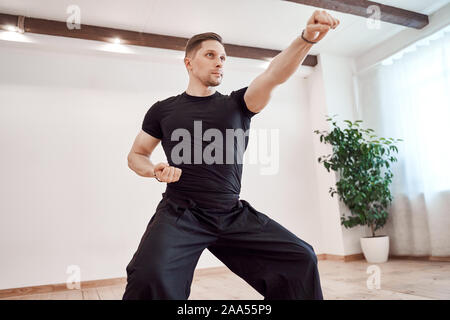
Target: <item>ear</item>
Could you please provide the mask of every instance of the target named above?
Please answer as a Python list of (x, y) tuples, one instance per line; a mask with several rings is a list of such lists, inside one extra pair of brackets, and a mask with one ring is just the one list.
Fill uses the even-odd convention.
[(189, 73), (189, 69), (190, 63), (191, 62), (189, 57), (185, 57), (184, 59), (184, 63), (187, 70)]

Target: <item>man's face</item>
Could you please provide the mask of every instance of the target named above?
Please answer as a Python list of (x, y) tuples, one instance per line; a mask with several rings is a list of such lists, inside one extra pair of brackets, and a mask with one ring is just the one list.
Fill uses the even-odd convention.
[(219, 42), (215, 40), (207, 40), (202, 42), (201, 46), (193, 59), (185, 58), (185, 63), (189, 63), (187, 67), (189, 71), (190, 77), (195, 77), (207, 87), (220, 85), (223, 77), (223, 69), (226, 57), (226, 54), (223, 45)]

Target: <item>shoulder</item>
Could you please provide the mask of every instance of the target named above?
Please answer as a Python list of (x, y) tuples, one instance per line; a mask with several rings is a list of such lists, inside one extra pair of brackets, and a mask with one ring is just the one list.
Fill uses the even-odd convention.
[(248, 87), (249, 86), (245, 86), (245, 87), (238, 89), (232, 91), (229, 95), (230, 98), (237, 99), (243, 99), (243, 97)]
[(246, 117), (251, 118), (255, 115), (257, 114), (257, 113), (250, 111), (244, 98), (246, 92), (248, 88), (248, 86), (246, 86), (239, 89), (235, 90), (232, 91), (229, 96), (232, 100), (236, 101), (240, 108), (240, 110)]
[(150, 108), (150, 109), (154, 109), (156, 111), (162, 111), (167, 110), (167, 106), (172, 105), (177, 102), (180, 95), (176, 95), (178, 96), (170, 96), (170, 97), (159, 100), (156, 101)]
[(177, 95), (175, 96), (171, 96), (162, 100), (158, 100), (157, 103), (162, 106), (171, 104), (177, 101), (180, 96), (181, 95)]

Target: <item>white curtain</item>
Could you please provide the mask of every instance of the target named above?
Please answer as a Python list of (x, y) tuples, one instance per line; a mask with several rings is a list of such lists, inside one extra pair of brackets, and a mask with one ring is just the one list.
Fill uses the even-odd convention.
[(390, 236), (390, 254), (395, 255), (428, 256), (450, 256), (450, 26), (431, 36), (418, 42), (389, 59), (358, 76), (359, 115), (364, 127), (374, 129), (376, 134), (383, 137), (401, 138), (405, 141), (397, 143), (399, 151), (397, 155), (398, 162), (394, 162), (391, 168), (394, 175), (391, 187), (393, 202), (389, 210), (390, 216), (388, 222), (384, 228), (384, 233)]

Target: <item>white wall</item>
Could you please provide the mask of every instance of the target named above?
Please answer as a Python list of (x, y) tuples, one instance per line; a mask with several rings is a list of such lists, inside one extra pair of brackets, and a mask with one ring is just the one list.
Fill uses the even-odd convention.
[[(320, 136), (313, 132), (312, 139), (314, 150), (314, 167), (317, 195), (316, 202), (319, 207), (319, 215), (321, 223), (321, 252), (332, 254), (342, 255), (344, 251), (343, 247), (342, 236), (339, 226), (339, 209), (336, 197), (332, 198), (328, 192), (329, 188), (335, 185), (336, 181), (335, 176), (327, 171), (317, 160), (321, 156), (332, 153), (331, 146), (325, 144), (320, 142)], [(327, 98), (325, 92), (324, 74), (322, 56), (319, 56), (318, 63), (313, 74), (309, 76), (307, 81), (309, 94), (309, 106), (312, 131), (318, 130), (321, 131), (329, 131), (329, 124), (325, 121), (328, 111)]]
[[(0, 169), (1, 178), (0, 225), (0, 289), (66, 282), (68, 265), (80, 265), (82, 281), (126, 276), (125, 267), (130, 260), (165, 188), (165, 184), (138, 176), (127, 167), (126, 158), (148, 107), (157, 100), (181, 93), (187, 87), (188, 77), (178, 51), (135, 47), (129, 53), (117, 54), (93, 50), (101, 44), (91, 41), (34, 35), (30, 42), (22, 43), (0, 40), (0, 143), (2, 154)], [(241, 198), (249, 201), (256, 209), (265, 213), (311, 244), (318, 254), (322, 253), (320, 221), (318, 207), (312, 138), (306, 81), (301, 77), (307, 69), (303, 69), (276, 90), (268, 107), (252, 121), (252, 129), (279, 129), (280, 148), (279, 171), (276, 175), (261, 175), (262, 164), (248, 164), (244, 169)], [(224, 94), (247, 85), (266, 65), (259, 61), (230, 57), (223, 82), (217, 89)], [(206, 250), (198, 263), (198, 268), (222, 265)], [(156, 162), (167, 160), (160, 145), (151, 158)]]
[[(314, 72), (308, 78), (308, 89), (310, 93), (310, 113), (312, 126), (315, 130), (331, 132), (332, 124), (326, 120), (327, 116), (337, 115), (334, 119), (339, 127), (346, 128), (345, 120), (355, 121), (359, 119), (358, 114), (353, 77), (354, 77), (355, 67), (353, 59), (327, 54), (319, 54), (319, 63)], [(313, 140), (315, 156), (315, 169), (317, 176), (317, 183), (318, 201), (322, 230), (321, 250), (325, 253), (337, 255), (348, 255), (361, 253), (359, 238), (366, 235), (368, 228), (359, 226), (349, 229), (341, 225), (340, 218), (343, 214), (348, 215), (349, 210), (336, 193), (332, 198), (329, 192), (330, 187), (336, 188), (337, 177), (334, 171), (329, 172), (316, 160), (321, 156), (332, 154), (332, 146), (320, 142), (320, 136), (315, 134)]]
[[(327, 100), (328, 111), (330, 115), (338, 114), (336, 121), (341, 128), (347, 128), (347, 124), (342, 120), (349, 120), (353, 122), (360, 119), (356, 101), (356, 95), (357, 89), (354, 85), (355, 64), (353, 59), (326, 54), (321, 54), (321, 60), (323, 64), (325, 89)], [(343, 255), (357, 254), (362, 252), (360, 244), (360, 237), (368, 236), (368, 228), (364, 226), (358, 226), (348, 229), (341, 225), (340, 228), (342, 235), (343, 246), (344, 250)], [(349, 215), (350, 211), (342, 201), (338, 201), (340, 215)], [(334, 196), (339, 197), (336, 193)]]

